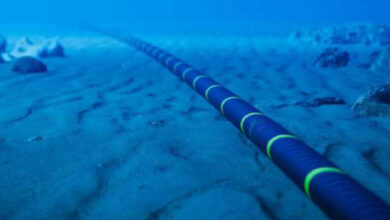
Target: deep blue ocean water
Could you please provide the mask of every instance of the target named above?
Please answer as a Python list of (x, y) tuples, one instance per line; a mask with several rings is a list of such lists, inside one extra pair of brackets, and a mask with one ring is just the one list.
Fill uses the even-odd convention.
[[(390, 0), (349, 0), (341, 1), (229, 0), (167, 1), (79, 0), (58, 1), (48, 0), (0, 1), (0, 219), (223, 219), (379, 219), (388, 220), (390, 199), (390, 48)], [(351, 179), (357, 180), (360, 188), (355, 191), (355, 182), (349, 183)], [(223, 90), (221, 86), (228, 88), (232, 93)]]

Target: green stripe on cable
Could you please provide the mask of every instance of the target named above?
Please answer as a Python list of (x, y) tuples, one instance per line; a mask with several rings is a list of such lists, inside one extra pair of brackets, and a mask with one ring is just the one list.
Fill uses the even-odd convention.
[(173, 70), (176, 74), (176, 69), (182, 64), (184, 64), (182, 62), (178, 61), (178, 63), (177, 61), (173, 67)]
[(185, 80), (186, 74), (191, 71), (195, 69), (189, 67), (189, 68), (186, 69), (182, 74), (182, 79)]
[(164, 61), (166, 62), (164, 62), (166, 66), (170, 63), (169, 62), (173, 59), (173, 57), (169, 57)]
[(192, 87), (195, 89), (196, 89), (195, 85), (196, 87), (196, 83), (199, 79), (207, 77), (203, 75), (200, 75), (196, 77), (193, 81)]
[(221, 87), (221, 85), (215, 84), (216, 85), (212, 85), (206, 89), (205, 93), (205, 97), (208, 102), (208, 95), (211, 89), (212, 90), (214, 88)]
[(272, 159), (271, 150), (271, 148), (274, 142), (280, 139), (289, 138), (297, 139), (296, 138), (296, 137), (292, 135), (282, 134), (283, 135), (278, 135), (269, 140), (267, 144), (266, 149), (267, 156), (271, 159)]
[(243, 134), (245, 134), (244, 128), (244, 124), (246, 119), (252, 116), (259, 115), (263, 115), (262, 113), (258, 112), (253, 112), (246, 114), (241, 120), (240, 125), (240, 129)]
[(235, 99), (240, 99), (239, 97), (235, 96), (230, 96), (232, 97), (228, 97), (224, 99), (221, 103), (220, 110), (223, 115), (225, 115), (224, 110), (224, 105), (229, 101)]
[(310, 184), (313, 179), (318, 175), (324, 173), (338, 173), (343, 174), (345, 173), (341, 170), (337, 168), (333, 167), (322, 167), (314, 169), (307, 174), (304, 183), (304, 188), (305, 192), (309, 198), (311, 198), (310, 189)]

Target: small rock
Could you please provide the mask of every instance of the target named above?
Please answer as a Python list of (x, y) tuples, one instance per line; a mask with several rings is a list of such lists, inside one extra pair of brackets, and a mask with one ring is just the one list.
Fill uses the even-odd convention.
[(324, 105), (341, 105), (345, 104), (345, 101), (343, 99), (334, 97), (322, 97), (320, 98), (316, 98), (312, 100), (302, 101), (294, 103), (296, 105), (298, 105), (308, 107), (318, 107)]
[(319, 57), (315, 60), (314, 64), (323, 68), (335, 68), (344, 67), (348, 65), (350, 59), (349, 54), (348, 52), (344, 51), (342, 51), (338, 48), (329, 48), (319, 55)]
[(34, 142), (41, 141), (44, 139), (40, 136), (33, 136), (27, 139), (28, 142)]
[(371, 66), (371, 70), (378, 72), (390, 72), (390, 46), (386, 46), (380, 53), (375, 53), (372, 55), (376, 57), (372, 63)]
[(368, 95), (369, 99), (379, 102), (383, 103), (390, 104), (390, 85), (385, 85), (381, 86), (372, 88), (368, 91)]
[(152, 120), (153, 121), (149, 121), (149, 124), (156, 127), (161, 127), (164, 123), (165, 121), (164, 120), (160, 120), (156, 121)]
[(42, 57), (63, 57), (64, 55), (64, 49), (62, 45), (56, 40), (49, 40), (44, 44), (44, 48), (42, 53), (41, 56)]
[(16, 60), (16, 61), (13, 67), (13, 71), (20, 73), (42, 73), (47, 71), (47, 69), (46, 65), (42, 62), (36, 59), (37, 58), (30, 57), (26, 56), (28, 57), (22, 57)]
[(307, 107), (319, 107), (325, 105), (341, 105), (346, 104), (344, 100), (342, 98), (332, 97), (319, 97), (321, 98), (316, 98), (302, 101), (298, 101), (292, 104), (282, 104), (274, 106), (271, 106), (278, 109), (286, 107), (293, 105)]
[(383, 117), (390, 117), (390, 85), (382, 85), (384, 86), (379, 86), (371, 88), (366, 94), (358, 98), (354, 105), (352, 106), (352, 110), (356, 112), (359, 116), (370, 117), (376, 116)]

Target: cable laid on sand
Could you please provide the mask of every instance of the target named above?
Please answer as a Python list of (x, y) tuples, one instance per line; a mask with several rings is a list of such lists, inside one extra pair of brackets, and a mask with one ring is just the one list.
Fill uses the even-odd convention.
[(253, 142), (261, 150), (311, 199), (332, 219), (390, 220), (390, 207), (383, 201), (329, 161), (264, 114), (242, 99), (209, 77), (172, 55), (150, 44), (131, 36), (117, 32), (98, 29), (98, 31), (111, 36), (130, 45), (153, 58), (185, 82), (217, 109), (235, 126)]

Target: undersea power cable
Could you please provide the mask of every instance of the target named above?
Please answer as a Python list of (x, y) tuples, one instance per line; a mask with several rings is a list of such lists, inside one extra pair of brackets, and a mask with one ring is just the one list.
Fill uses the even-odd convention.
[(390, 206), (365, 188), (343, 171), (296, 137), (291, 133), (260, 111), (208, 76), (172, 55), (140, 39), (121, 33), (99, 29), (99, 31), (111, 36), (130, 45), (153, 58), (190, 86), (226, 117), (236, 127), (244, 134), (270, 159), (315, 203), (332, 219), (390, 220)]

